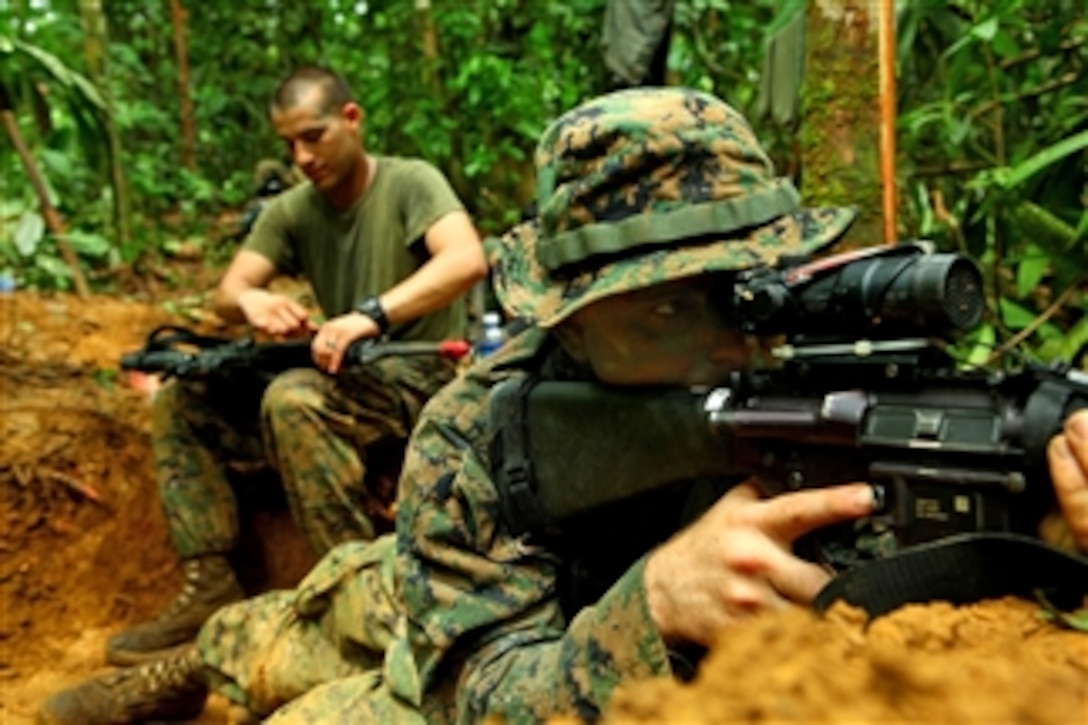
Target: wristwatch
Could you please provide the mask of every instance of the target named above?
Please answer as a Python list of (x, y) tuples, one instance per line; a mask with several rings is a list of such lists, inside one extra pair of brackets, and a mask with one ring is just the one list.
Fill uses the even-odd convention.
[(363, 299), (355, 309), (359, 312), (373, 320), (379, 328), (379, 333), (383, 334), (387, 333), (390, 327), (390, 322), (377, 296), (372, 295)]

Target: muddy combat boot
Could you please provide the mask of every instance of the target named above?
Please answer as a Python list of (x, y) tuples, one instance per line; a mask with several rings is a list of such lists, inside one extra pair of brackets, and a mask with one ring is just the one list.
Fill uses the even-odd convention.
[(158, 658), (170, 653), (170, 649), (190, 642), (210, 615), (223, 606), (242, 599), (244, 594), (226, 557), (222, 555), (209, 555), (184, 561), (185, 583), (181, 592), (168, 607), (151, 621), (139, 624), (110, 638), (106, 646), (106, 660), (115, 665), (132, 665)]
[(180, 654), (135, 667), (119, 670), (87, 680), (81, 684), (54, 694), (40, 708), (37, 718), (38, 725), (110, 725), (141, 722), (149, 720), (186, 720), (197, 717), (203, 710), (208, 690), (202, 669), (202, 663), (195, 647), (188, 646)]

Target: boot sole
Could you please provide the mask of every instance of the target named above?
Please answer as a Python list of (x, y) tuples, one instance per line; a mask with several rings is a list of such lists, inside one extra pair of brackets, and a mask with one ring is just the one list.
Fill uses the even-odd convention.
[(156, 661), (179, 654), (192, 645), (194, 641), (190, 640), (173, 646), (157, 650), (143, 652), (119, 650), (107, 650), (106, 655), (107, 664), (124, 667), (134, 666)]

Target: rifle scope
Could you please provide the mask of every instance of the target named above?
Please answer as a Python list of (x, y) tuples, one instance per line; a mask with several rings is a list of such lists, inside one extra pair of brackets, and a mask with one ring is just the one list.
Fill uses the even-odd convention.
[(967, 257), (953, 253), (932, 253), (928, 244), (910, 243), (895, 247), (868, 248), (804, 263), (771, 268), (759, 268), (739, 274), (733, 281), (732, 294), (725, 294), (723, 315), (746, 332), (761, 335), (781, 334), (839, 338), (910, 336), (930, 337), (955, 330), (967, 330), (980, 323), (985, 303), (982, 277), (976, 265)]

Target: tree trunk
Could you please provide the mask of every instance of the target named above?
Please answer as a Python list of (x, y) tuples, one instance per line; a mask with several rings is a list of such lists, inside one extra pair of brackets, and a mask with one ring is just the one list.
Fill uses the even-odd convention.
[(424, 60), (423, 66), (424, 70), (423, 82), (433, 92), (440, 92), (438, 74), (437, 76), (439, 59), (437, 35), (431, 8), (431, 0), (415, 0), (415, 8), (421, 27), (421, 44)]
[(813, 206), (853, 205), (859, 208), (858, 220), (846, 237), (847, 246), (865, 246), (882, 243), (883, 221), (881, 212), (879, 64), (878, 45), (878, 6), (871, 0), (806, 0), (805, 81), (802, 93), (803, 117), (800, 135), (803, 191), (806, 203)]
[(122, 160), (122, 148), (115, 118), (115, 106), (109, 81), (107, 56), (108, 38), (106, 19), (102, 11), (101, 0), (80, 0), (80, 12), (85, 35), (85, 47), (90, 74), (102, 97), (106, 108), (106, 127), (110, 156), (110, 173), (114, 196), (114, 211), (118, 242), (126, 246), (131, 240), (131, 208)]
[(86, 299), (90, 294), (88, 285), (82, 273), (78, 258), (67, 241), (67, 232), (64, 222), (49, 200), (49, 195), (43, 179), (18, 127), (11, 99), (6, 89), (0, 83), (0, 122), (4, 127), (23, 165), (32, 187), (39, 200), (46, 225), (55, 236), (59, 251), (71, 270), (75, 288), (81, 298)]
[(183, 166), (192, 171), (196, 171), (196, 138), (193, 106), (190, 93), (189, 68), (185, 27), (187, 14), (181, 0), (170, 0), (170, 6), (180, 103), (182, 144), (181, 157)]

